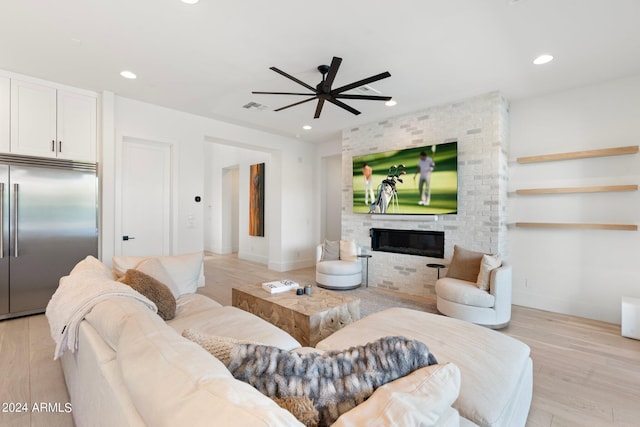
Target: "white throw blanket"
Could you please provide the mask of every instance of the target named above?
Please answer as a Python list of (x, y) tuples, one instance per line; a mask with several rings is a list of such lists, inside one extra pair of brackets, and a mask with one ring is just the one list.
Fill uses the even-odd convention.
[(59, 358), (67, 349), (73, 352), (78, 349), (78, 333), (81, 322), (89, 311), (98, 303), (111, 297), (129, 297), (140, 301), (157, 313), (157, 308), (155, 304), (144, 296), (128, 286), (105, 277), (102, 272), (90, 271), (77, 271), (61, 279), (58, 288), (47, 305), (46, 312), (52, 336), (56, 344), (54, 360)]

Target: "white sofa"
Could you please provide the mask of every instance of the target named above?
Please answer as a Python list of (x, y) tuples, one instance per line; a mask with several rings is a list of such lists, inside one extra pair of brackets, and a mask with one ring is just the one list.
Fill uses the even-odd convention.
[[(319, 244), (316, 249), (316, 281), (318, 285), (326, 289), (339, 290), (346, 290), (358, 288), (362, 283), (362, 264), (358, 258), (354, 261), (338, 260), (322, 261), (323, 249), (323, 244)], [(360, 248), (357, 249), (358, 256), (360, 253)]]
[[(183, 329), (193, 328), (210, 334), (263, 343), (285, 349), (304, 352), (297, 341), (288, 334), (256, 316), (233, 307), (224, 307), (203, 295), (185, 294), (178, 297), (175, 318), (166, 322), (141, 302), (121, 296), (109, 298), (95, 305), (80, 324), (78, 350), (73, 353), (67, 351), (62, 357), (62, 366), (72, 404), (75, 423), (79, 426), (152, 426), (157, 427), (222, 425), (227, 426), (302, 426), (291, 414), (247, 384), (234, 379), (224, 365), (199, 346), (181, 336)], [(421, 381), (418, 388), (432, 387), (423, 391), (428, 398), (418, 400), (400, 399), (394, 404), (374, 404), (380, 399), (385, 400), (384, 389), (393, 386), (416, 389), (410, 378), (413, 374), (383, 386), (366, 402), (341, 416), (333, 426), (340, 427), (360, 426), (362, 419), (371, 420), (370, 425), (386, 426), (409, 419), (409, 425), (419, 416), (429, 420), (429, 425), (452, 427), (460, 425), (458, 412), (450, 406), (458, 395), (460, 384), (459, 370), (453, 364), (428, 366), (429, 378)], [(113, 279), (104, 275), (104, 271), (96, 271), (94, 277), (84, 267), (82, 275), (70, 276), (70, 280), (85, 280), (89, 277), (108, 281)]]
[(448, 277), (441, 278), (436, 282), (437, 310), (447, 316), (496, 329), (507, 327), (511, 317), (512, 293), (512, 272), (510, 264), (504, 263), (500, 267), (490, 272), (489, 291), (479, 289), (475, 283)]

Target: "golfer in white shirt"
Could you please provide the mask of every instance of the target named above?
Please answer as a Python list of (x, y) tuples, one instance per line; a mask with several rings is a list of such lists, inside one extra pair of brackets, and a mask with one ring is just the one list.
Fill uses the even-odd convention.
[(418, 187), (421, 200), (417, 203), (422, 206), (428, 206), (430, 203), (430, 184), (431, 172), (435, 167), (436, 165), (432, 158), (428, 157), (426, 152), (422, 151), (419, 158), (417, 170), (413, 178), (415, 182), (416, 175), (420, 174), (420, 178)]

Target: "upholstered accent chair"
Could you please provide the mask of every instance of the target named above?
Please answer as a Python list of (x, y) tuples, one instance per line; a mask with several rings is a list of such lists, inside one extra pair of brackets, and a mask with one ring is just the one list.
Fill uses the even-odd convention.
[[(512, 291), (512, 269), (508, 263), (502, 262), (500, 266), (489, 271), (487, 289), (483, 289), (477, 282), (471, 280), (471, 276), (476, 277), (478, 273), (469, 270), (469, 262), (466, 266), (470, 276), (465, 278), (465, 273), (459, 275), (459, 271), (452, 274), (452, 268), (456, 268), (455, 264), (456, 253), (446, 277), (439, 279), (436, 283), (437, 308), (439, 312), (447, 316), (495, 329), (499, 329), (507, 326), (511, 317)], [(464, 249), (456, 248), (459, 255)], [(477, 254), (467, 250), (466, 254)], [(479, 254), (481, 260), (483, 254)], [(471, 264), (475, 263), (474, 259)]]
[[(354, 243), (349, 241), (331, 242), (325, 241), (325, 243), (317, 245), (316, 256), (316, 281), (319, 286), (327, 289), (338, 290), (345, 290), (354, 289), (362, 285), (362, 264), (358, 256), (361, 250)], [(338, 243), (340, 249), (338, 254), (328, 246)]]

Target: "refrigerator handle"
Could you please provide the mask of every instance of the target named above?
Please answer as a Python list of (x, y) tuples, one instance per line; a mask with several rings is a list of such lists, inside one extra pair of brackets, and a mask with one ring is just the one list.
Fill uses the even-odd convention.
[(18, 216), (19, 212), (18, 208), (19, 198), (18, 194), (19, 192), (19, 184), (15, 183), (14, 186), (13, 214), (14, 248), (14, 255), (16, 258), (19, 256), (18, 247), (19, 238), (18, 231), (18, 224), (19, 226)]
[(4, 193), (5, 185), (4, 183), (0, 183), (0, 259), (4, 259)]

